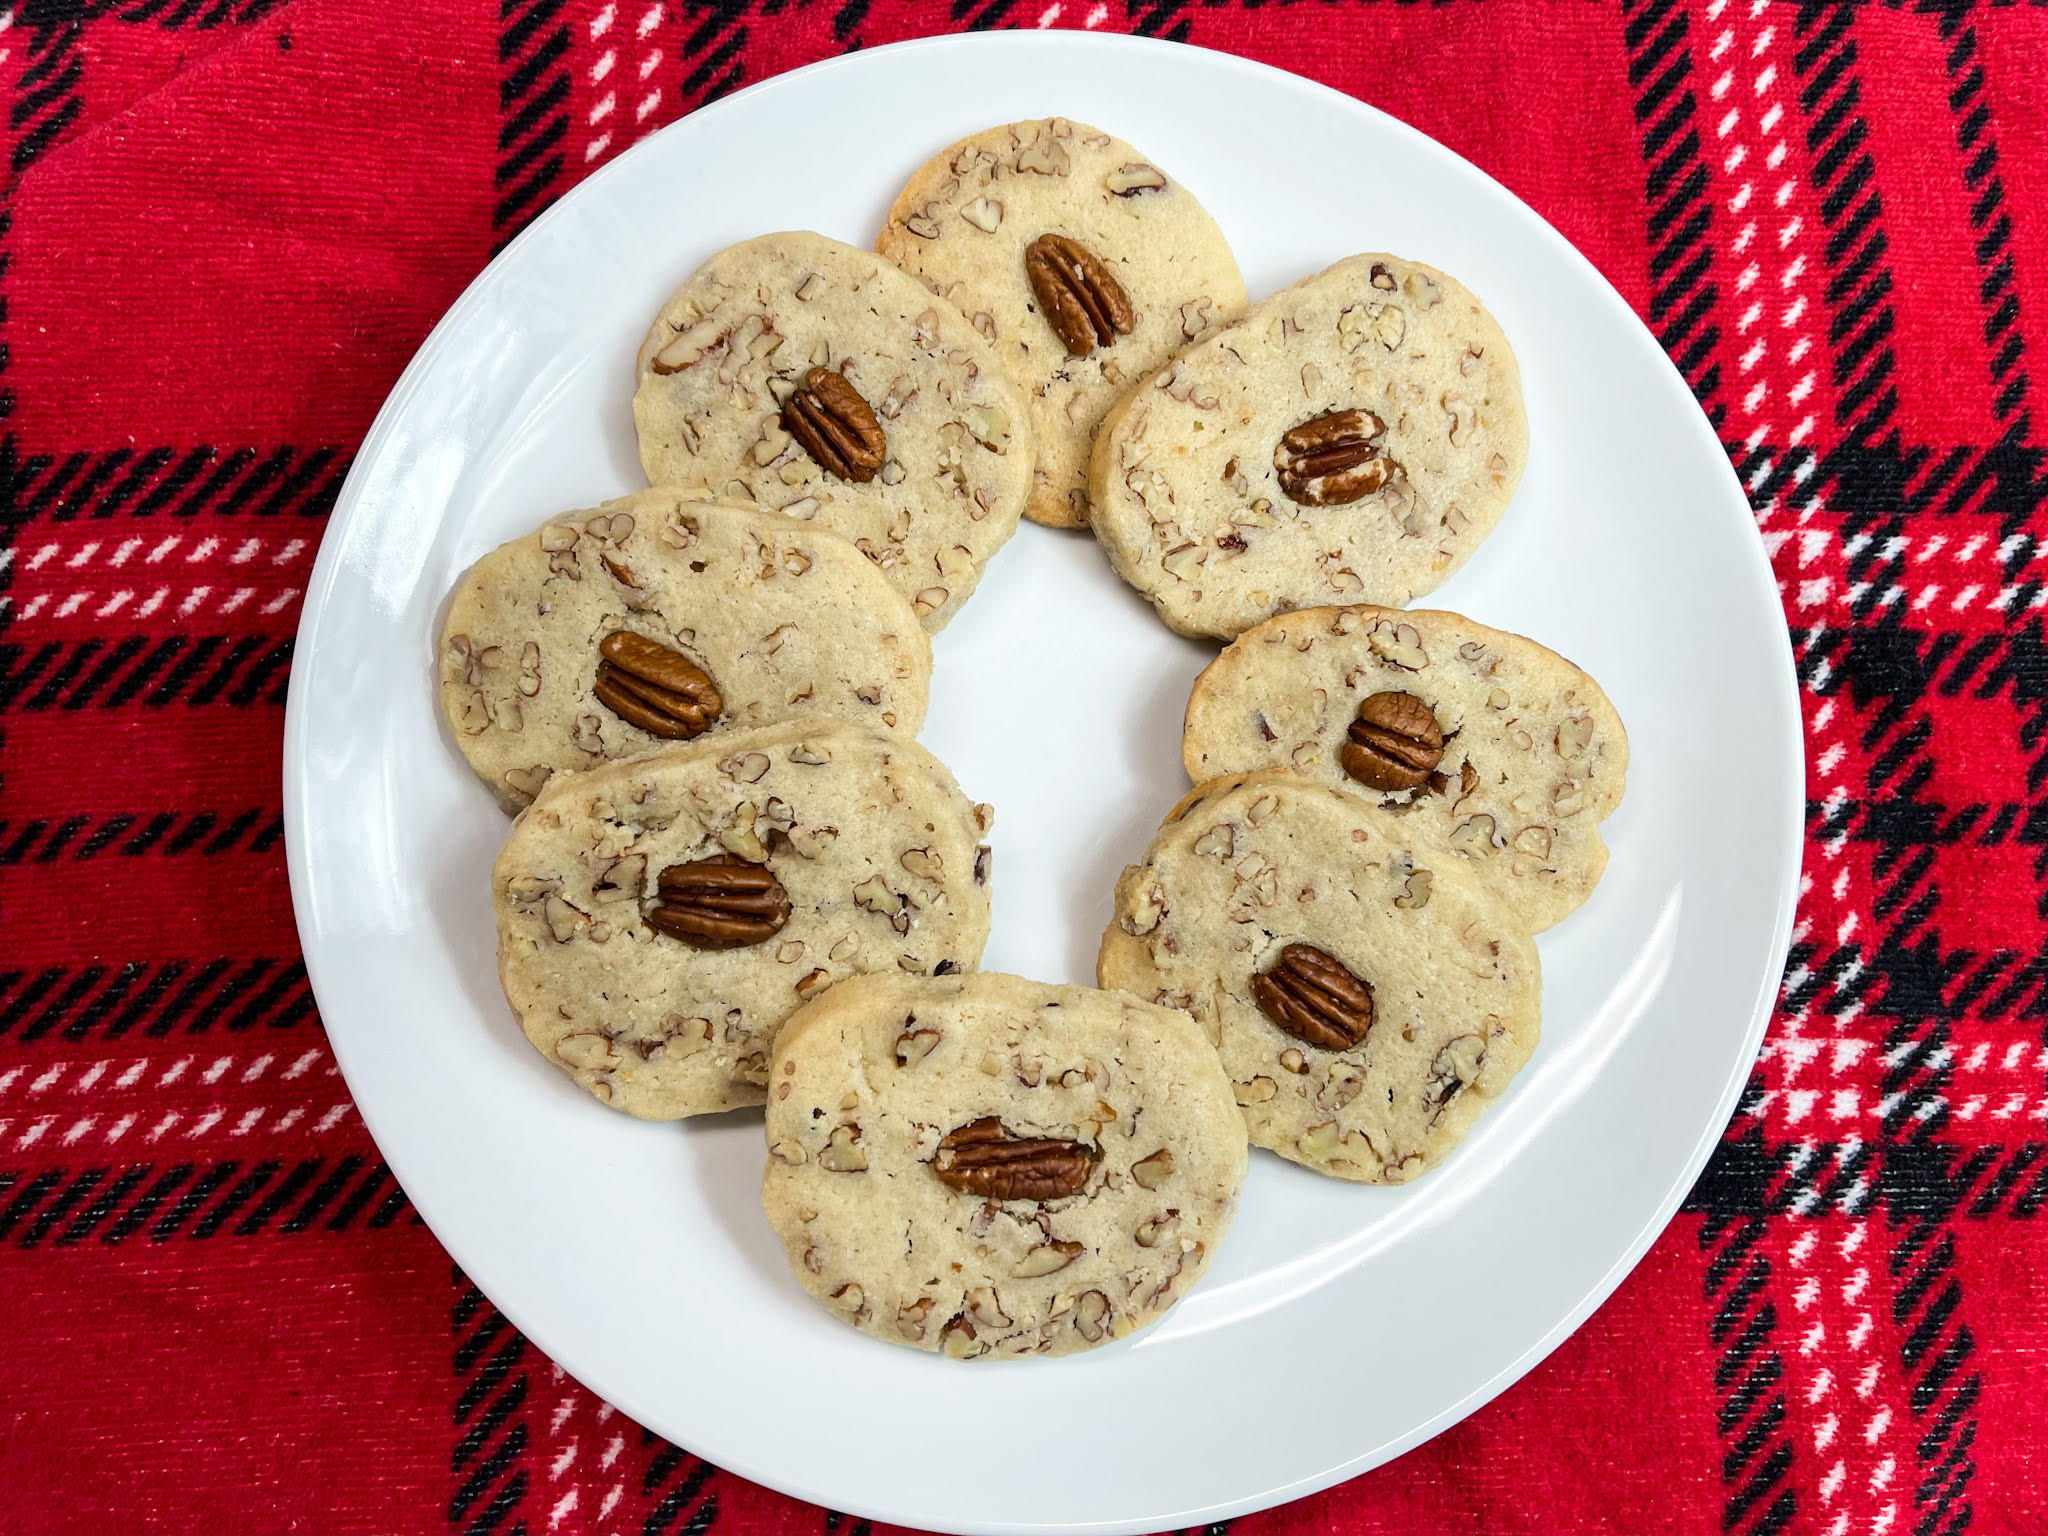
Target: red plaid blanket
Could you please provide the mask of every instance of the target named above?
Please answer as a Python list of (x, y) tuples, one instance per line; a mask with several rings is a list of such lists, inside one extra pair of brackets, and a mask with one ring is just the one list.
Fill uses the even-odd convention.
[(1252, 0), (453, 0), (17, 0), (0, 14), (6, 188), (0, 227), (0, 1516), (5, 1532), (113, 1531), (836, 1532), (856, 1523), (747, 1485), (629, 1423), (542, 1359), (447, 1261), (382, 1164), (334, 1069), (296, 947), (284, 877), (277, 749), (298, 604), (327, 510), (374, 409), (429, 326), (496, 248), (585, 174), (657, 126), (744, 84), (834, 52), (947, 28), (1062, 25), (1154, 33), (1261, 57), (1378, 103), (1479, 162), (1560, 226), (1640, 310), (1693, 387), (1748, 489), (1780, 581), (1809, 727), (1807, 887), (1775, 1028), (1720, 1152), (1644, 1264), (1570, 1343), (1492, 1406), (1385, 1470), (1239, 1525), (1242, 1531), (2004, 1533), (2048, 1528), (2048, 958), (2048, 654), (2042, 628), (2048, 477), (2034, 368), (2048, 369), (2048, 11), (1958, 0), (1787, 5), (1761, 0), (1265, 4)]

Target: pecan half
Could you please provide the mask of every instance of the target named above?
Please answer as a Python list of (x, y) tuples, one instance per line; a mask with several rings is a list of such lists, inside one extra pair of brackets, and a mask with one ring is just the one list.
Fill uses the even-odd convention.
[(1295, 427), (1283, 434), (1274, 452), (1274, 464), (1283, 493), (1299, 504), (1316, 506), (1348, 504), (1379, 490), (1390, 477), (1390, 467), (1371, 440), (1385, 431), (1384, 422), (1367, 410), (1332, 411)]
[(887, 459), (887, 438), (874, 412), (857, 388), (841, 373), (822, 367), (809, 368), (802, 387), (790, 394), (781, 411), (781, 424), (819, 465), (837, 477), (862, 484), (872, 479)]
[(1004, 1129), (998, 1116), (987, 1116), (954, 1129), (942, 1139), (931, 1167), (938, 1178), (954, 1190), (999, 1201), (1048, 1201), (1077, 1193), (1085, 1183), (1093, 1161), (1093, 1151), (1081, 1142), (1014, 1136)]
[(785, 924), (792, 910), (787, 892), (769, 868), (723, 855), (663, 869), (657, 877), (657, 900), (645, 919), (656, 931), (699, 949), (731, 949), (759, 944), (774, 936)]
[(1125, 292), (1105, 264), (1078, 242), (1060, 234), (1046, 234), (1033, 241), (1024, 251), (1025, 274), (1045, 316), (1072, 356), (1085, 356), (1133, 330), (1135, 317)]
[(595, 697), (617, 716), (653, 735), (667, 739), (690, 739), (705, 731), (723, 710), (722, 696), (707, 674), (678, 652), (638, 633), (623, 630), (610, 633), (600, 642), (600, 661), (593, 690)]
[(1332, 1051), (1346, 1050), (1363, 1040), (1374, 1020), (1374, 1001), (1371, 986), (1324, 951), (1303, 943), (1286, 944), (1277, 961), (1268, 971), (1251, 977), (1251, 989), (1261, 1010), (1279, 1029), (1313, 1046)]
[(1404, 691), (1383, 691), (1362, 700), (1338, 755), (1347, 776), (1377, 791), (1411, 790), (1428, 782), (1437, 787), (1435, 771), (1444, 756), (1444, 735), (1428, 703)]

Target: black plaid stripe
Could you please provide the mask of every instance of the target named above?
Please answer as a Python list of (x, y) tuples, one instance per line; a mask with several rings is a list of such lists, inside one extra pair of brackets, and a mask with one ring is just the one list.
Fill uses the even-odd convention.
[(0, 870), (13, 865), (113, 857), (215, 857), (230, 853), (266, 854), (281, 843), (284, 830), (280, 809), (253, 807), (238, 811), (160, 812), (122, 812), (101, 816), (79, 813), (64, 817), (0, 818)]
[(27, 14), (18, 19), (27, 34), (10, 106), (10, 129), (13, 136), (10, 171), (18, 177), (65, 135), (83, 111), (82, 85), (86, 69), (82, 45), (85, 23), (72, 17), (55, 14), (39, 18)]
[(0, 1169), (0, 1242), (19, 1248), (67, 1248), (93, 1239), (103, 1246), (208, 1239), (223, 1235), (243, 1238), (384, 1228), (403, 1217), (419, 1220), (383, 1162), (363, 1154), (327, 1158), (106, 1163), (32, 1171)]
[(1952, 1223), (1996, 1219), (2031, 1220), (2048, 1208), (2048, 1141), (2022, 1141), (2012, 1145), (1955, 1146), (1928, 1138), (1887, 1152), (1881, 1191), (1894, 1221)]
[(711, 1464), (643, 1431), (643, 1440), (650, 1446), (658, 1446), (641, 1480), (641, 1494), (653, 1501), (641, 1528), (643, 1536), (700, 1536), (714, 1525), (719, 1515), (718, 1493), (713, 1481), (718, 1469)]
[[(686, 12), (689, 27), (680, 52), (680, 106), (683, 114), (723, 97), (746, 83), (747, 67), (744, 57), (751, 37), (750, 19), (764, 8), (752, 0), (693, 0)], [(847, 0), (835, 19), (835, 35), (844, 43), (866, 13), (868, 0)]]
[(53, 524), (110, 519), (185, 519), (201, 513), (222, 516), (324, 518), (331, 509), (352, 462), (346, 450), (329, 446), (204, 444), (46, 453), (25, 451), (16, 440), (0, 442), (0, 526), (36, 521)]
[(1707, 169), (1701, 155), (1697, 101), (1693, 90), (1689, 11), (1681, 0), (1622, 0), (1633, 115), (1641, 135), (1648, 201), (1651, 291), (1646, 319), (1718, 429), (1725, 416), (1717, 361), (1719, 291), (1713, 279), (1712, 221)]
[(498, 250), (559, 197), (566, 160), (562, 151), (569, 125), (570, 76), (565, 61), (570, 49), (569, 29), (560, 19), (564, 0), (500, 0), (500, 125), (495, 181), (497, 200), (492, 217)]
[(112, 1043), (132, 1034), (139, 1039), (201, 1034), (218, 1027), (231, 1035), (255, 1028), (288, 1029), (317, 1018), (303, 960), (296, 957), (223, 958), (180, 959), (0, 970), (0, 1041), (29, 1046), (48, 1037), (70, 1042)]
[(451, 1453), (451, 1472), (458, 1481), (445, 1513), (449, 1526), (467, 1536), (484, 1536), (503, 1530), (510, 1536), (523, 1536), (529, 1528), (524, 1507), (531, 1481), (521, 1461), (532, 1440), (526, 1413), (532, 1385), (528, 1367), (541, 1361), (522, 1336), (455, 1267), (451, 1278), (459, 1293), (451, 1309), (451, 1330), (455, 1340), (452, 1365), (458, 1389), (452, 1412), (457, 1437)]
[[(1129, 31), (1138, 35), (1159, 37), (1171, 41), (1186, 41), (1191, 34), (1192, 19), (1188, 13), (1195, 10), (1216, 8), (1207, 0), (1122, 0)], [(1005, 24), (1020, 24), (1016, 19), (1008, 17), (1005, 5)], [(996, 25), (993, 20), (979, 20), (979, 26)], [(1021, 23), (1029, 25), (1028, 15)]]
[(2023, 346), (2019, 299), (2009, 248), (2011, 225), (2003, 182), (1998, 170), (2000, 154), (1979, 56), (1978, 33), (1963, 5), (1945, 9), (1937, 24), (1941, 36), (1951, 45), (1944, 65), (1952, 84), (1950, 99), (1958, 148), (1965, 158), (1964, 183), (1972, 197), (1969, 216), (1977, 238), (1975, 254), (1981, 273), (1978, 297), (1985, 311), (1983, 334), (1996, 394), (1992, 407), (2015, 443), (2030, 435), (2025, 403), (2031, 389), (2021, 355)]
[(1753, 1124), (1725, 1139), (1683, 1203), (1685, 1212), (1715, 1218), (1884, 1214), (1894, 1224), (2033, 1220), (2048, 1210), (2048, 1142), (2033, 1140), (1966, 1147), (1931, 1139), (1880, 1148), (1870, 1141), (1767, 1144)]
[(1981, 1377), (1969, 1368), (1976, 1344), (1970, 1328), (1958, 1316), (1963, 1290), (1953, 1275), (1954, 1245), (1952, 1234), (1939, 1222), (1919, 1222), (1907, 1230), (1894, 1245), (1887, 1266), (1893, 1281), (1892, 1322), (1900, 1331), (1899, 1360), (1909, 1388), (1909, 1405), (1921, 1431), (1914, 1447), (1921, 1474), (1912, 1492), (1917, 1513), (1913, 1536), (1946, 1536), (1969, 1528), (1974, 1508), (1967, 1494), (1976, 1469), (1969, 1452), (1976, 1435), (1975, 1409), (1981, 1396)]
[(1890, 301), (1894, 281), (1884, 259), (1889, 250), (1882, 204), (1868, 147), (1869, 129), (1859, 114), (1863, 98), (1853, 26), (1854, 5), (1802, 4), (1793, 25), (1800, 45), (1794, 60), (1814, 185), (1829, 234), (1825, 255), (1830, 274), (1826, 295), (1830, 316), (1827, 340), (1833, 352), (1833, 381), (1840, 392), (1838, 415), (1845, 443), (1861, 447), (1893, 430), (1898, 402), (1894, 385), (1895, 363), (1889, 341), (1896, 328)]
[(168, 30), (190, 29), (196, 31), (249, 24), (276, 9), (285, 0), (25, 0), (17, 12), (17, 23), (37, 28), (105, 19), (130, 24), (145, 24)]
[(249, 634), (144, 633), (113, 638), (53, 639), (31, 644), (0, 642), (0, 712), (116, 710), (134, 705), (157, 710), (171, 705), (244, 707), (285, 705), (294, 639), (272, 631)]
[(1721, 1401), (1716, 1422), (1723, 1448), (1724, 1500), (1721, 1529), (1744, 1536), (1773, 1536), (1789, 1527), (1798, 1510), (1789, 1475), (1795, 1459), (1779, 1344), (1780, 1321), (1771, 1294), (1771, 1265), (1759, 1246), (1769, 1224), (1761, 1215), (1730, 1218), (1716, 1215), (1701, 1224), (1698, 1241), (1708, 1258), (1703, 1280), (1704, 1297), (1712, 1308), (1709, 1337), (1716, 1354), (1714, 1384)]

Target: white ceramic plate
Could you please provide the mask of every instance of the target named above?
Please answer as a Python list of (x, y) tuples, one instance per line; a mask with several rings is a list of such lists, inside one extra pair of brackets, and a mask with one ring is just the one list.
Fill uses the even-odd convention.
[[(947, 1531), (1133, 1531), (1194, 1524), (1303, 1495), (1386, 1460), (1467, 1414), (1529, 1369), (1608, 1295), (1670, 1216), (1718, 1138), (1759, 1043), (1788, 941), (1800, 852), (1802, 764), (1790, 651), (1773, 582), (1737, 481), (1687, 389), (1623, 302), (1564, 240), (1495, 182), (1418, 133), (1321, 86), (1216, 53), (1096, 34), (1008, 33), (933, 40), (855, 54), (761, 84), (666, 129), (584, 183), (488, 268), (437, 328), (385, 404), (340, 498), (309, 590), (291, 684), (285, 787), (292, 886), (308, 965), (338, 1060), (380, 1147), (436, 1235), (516, 1326), (599, 1394), (670, 1439), (755, 1480), (855, 1514)], [(1432, 602), (1538, 638), (1594, 671), (1631, 729), (1629, 799), (1606, 828), (1613, 861), (1592, 903), (1543, 940), (1545, 1035), (1532, 1063), (1449, 1163), (1408, 1189), (1348, 1188), (1257, 1152), (1234, 1231), (1202, 1284), (1158, 1327), (1069, 1361), (973, 1368), (872, 1342), (830, 1319), (800, 1292), (757, 1208), (762, 1142), (756, 1111), (671, 1127), (609, 1115), (528, 1048), (497, 992), (486, 872), (507, 824), (442, 734), (429, 679), (443, 598), (473, 558), (549, 516), (639, 486), (629, 407), (635, 348), (658, 301), (717, 248), (766, 230), (806, 226), (865, 244), (909, 171), (965, 131), (1052, 112), (1089, 120), (1138, 144), (1197, 191), (1234, 244), (1254, 296), (1364, 249), (1388, 248), (1445, 267), (1485, 297), (1518, 350), (1530, 407), (1532, 462), (1500, 531)], [(1082, 537), (1025, 526), (939, 642), (926, 744), (995, 807), (995, 927), (984, 965), (1050, 981), (1088, 982), (1114, 879), (1184, 788), (1177, 738), (1187, 689), (1214, 649), (1170, 635)], [(1332, 167), (1373, 195), (1331, 196)]]

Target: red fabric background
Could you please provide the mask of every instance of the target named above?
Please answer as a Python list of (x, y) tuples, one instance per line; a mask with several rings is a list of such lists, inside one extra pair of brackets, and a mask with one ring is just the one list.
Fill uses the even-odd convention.
[(0, 28), (7, 178), (0, 234), (0, 1431), (0, 1529), (9, 1532), (831, 1532), (858, 1524), (745, 1484), (628, 1424), (537, 1355), (451, 1266), (385, 1171), (333, 1067), (299, 961), (284, 883), (277, 761), (292, 633), (323, 520), (371, 414), (426, 330), (497, 247), (581, 177), (651, 129), (744, 84), (843, 49), (953, 28), (1057, 24), (1152, 32), (1271, 61), (1375, 102), (1476, 160), (1560, 226), (1644, 315), (1694, 388), (1746, 484), (1780, 580), (1809, 730), (1807, 888), (1776, 1025), (1735, 1122), (1681, 1215), (1607, 1307), (1497, 1403), (1387, 1469), (1237, 1526), (1244, 1532), (2006, 1532), (2048, 1530), (2048, 958), (2048, 652), (2041, 633), (2048, 476), (2033, 368), (2048, 365), (2048, 9), (1706, 0), (1293, 4), (1069, 0), (412, 0), (19, 0)]

